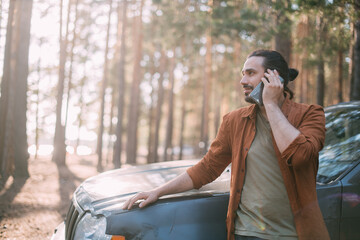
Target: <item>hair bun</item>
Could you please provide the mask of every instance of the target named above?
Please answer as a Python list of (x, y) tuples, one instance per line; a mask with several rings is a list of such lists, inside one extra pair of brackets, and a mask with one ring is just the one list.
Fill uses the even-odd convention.
[(294, 79), (298, 76), (299, 72), (298, 70), (293, 68), (289, 68), (289, 81), (291, 81), (296, 80)]

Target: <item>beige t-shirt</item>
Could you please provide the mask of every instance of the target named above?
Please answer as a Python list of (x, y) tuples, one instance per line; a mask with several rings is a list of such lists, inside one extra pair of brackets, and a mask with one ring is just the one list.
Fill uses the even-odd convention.
[(297, 239), (297, 234), (289, 201), (273, 145), (270, 125), (259, 112), (256, 121), (256, 134), (247, 156), (246, 161), (246, 169), (245, 182), (242, 191), (241, 200), (237, 212), (237, 216), (235, 220), (235, 235), (253, 236), (265, 239), (285, 239), (290, 240)]

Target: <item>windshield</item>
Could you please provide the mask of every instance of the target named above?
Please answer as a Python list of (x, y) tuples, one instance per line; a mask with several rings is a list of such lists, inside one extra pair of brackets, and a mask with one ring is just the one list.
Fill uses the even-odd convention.
[(360, 156), (360, 109), (339, 109), (339, 110), (326, 113), (326, 129), (327, 129), (325, 142), (325, 146), (319, 154), (319, 167), (317, 179), (317, 182), (322, 183), (329, 183), (335, 180), (343, 173), (357, 162)]

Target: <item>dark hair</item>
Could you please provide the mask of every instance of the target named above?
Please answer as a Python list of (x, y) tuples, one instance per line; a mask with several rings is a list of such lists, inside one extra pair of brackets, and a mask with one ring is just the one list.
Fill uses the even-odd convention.
[(274, 70), (276, 69), (281, 77), (284, 79), (284, 91), (289, 93), (290, 95), (290, 99), (292, 99), (294, 95), (294, 94), (287, 86), (289, 82), (295, 80), (299, 72), (295, 69), (291, 68), (289, 68), (287, 63), (283, 57), (279, 52), (270, 50), (256, 50), (249, 55), (248, 58), (255, 56), (262, 57), (264, 57), (263, 66), (265, 70), (269, 69)]

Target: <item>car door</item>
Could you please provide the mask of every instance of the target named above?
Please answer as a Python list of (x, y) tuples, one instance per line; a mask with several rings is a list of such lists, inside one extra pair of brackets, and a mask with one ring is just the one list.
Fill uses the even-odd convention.
[(343, 186), (342, 196), (340, 228), (340, 239), (360, 239), (360, 163), (358, 162), (344, 178), (341, 182)]
[(339, 233), (340, 225), (341, 208), (342, 204), (341, 201), (342, 189), (342, 185), (340, 181), (336, 181), (336, 182), (328, 184), (317, 184), (317, 193), (319, 205), (323, 215), (324, 220), (326, 225), (331, 239), (334, 240), (340, 240), (340, 231)]

